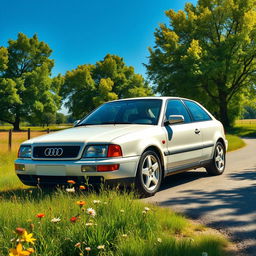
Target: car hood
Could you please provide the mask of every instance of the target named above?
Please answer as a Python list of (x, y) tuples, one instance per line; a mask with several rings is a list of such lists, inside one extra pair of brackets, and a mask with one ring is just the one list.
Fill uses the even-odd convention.
[(104, 143), (108, 143), (118, 137), (127, 135), (130, 133), (139, 132), (146, 129), (152, 129), (153, 126), (149, 125), (141, 125), (128, 124), (124, 125), (93, 125), (76, 127), (55, 132), (45, 135), (34, 138), (24, 142), (23, 144), (60, 143), (83, 143), (92, 142), (99, 143), (97, 142)]

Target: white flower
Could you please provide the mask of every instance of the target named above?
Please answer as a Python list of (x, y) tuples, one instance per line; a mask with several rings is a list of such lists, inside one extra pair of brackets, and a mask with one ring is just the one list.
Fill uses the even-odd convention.
[(89, 222), (84, 225), (89, 226), (93, 226), (95, 224), (91, 222)]
[(54, 218), (50, 220), (52, 221), (50, 222), (55, 223), (60, 222), (62, 220), (59, 218)]
[(102, 201), (98, 200), (93, 200), (94, 205), (95, 204), (98, 204)]
[(144, 207), (144, 209), (146, 212), (150, 210), (150, 208), (146, 207)]
[(87, 210), (87, 214), (92, 215), (90, 216), (95, 217), (96, 213), (96, 211), (92, 208), (88, 208)]
[(85, 247), (86, 252), (87, 251), (91, 251), (91, 248), (89, 247)]
[(142, 214), (146, 214), (147, 213), (144, 209), (144, 211), (142, 211)]
[(122, 209), (119, 211), (122, 213), (124, 213), (124, 210)]
[(101, 245), (97, 246), (97, 249), (101, 250), (105, 249), (105, 245)]
[(75, 192), (75, 188), (74, 187), (72, 188), (66, 188), (66, 192), (73, 193)]
[(162, 239), (161, 238), (157, 238), (157, 241), (160, 243), (162, 243)]

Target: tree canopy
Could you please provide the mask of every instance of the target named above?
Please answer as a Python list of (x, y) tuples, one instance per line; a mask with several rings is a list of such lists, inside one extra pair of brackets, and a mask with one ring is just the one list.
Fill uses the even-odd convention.
[(166, 14), (169, 19), (169, 24), (162, 24), (156, 29), (155, 36), (155, 47), (150, 49), (149, 64), (146, 65), (149, 77), (154, 81), (156, 92), (166, 95), (172, 95), (188, 97), (201, 101), (220, 118), (223, 123), (226, 127), (230, 126), (234, 116), (238, 114), (243, 100), (252, 96), (255, 98), (256, 58), (256, 0), (198, 0), (197, 6), (187, 2), (184, 11), (167, 10)]
[(66, 73), (61, 91), (61, 95), (66, 101), (66, 106), (75, 118), (80, 118), (104, 102), (121, 98), (145, 96), (152, 95), (152, 92), (151, 88), (141, 75), (135, 73), (133, 67), (125, 65), (123, 58), (113, 55), (107, 54), (103, 60), (98, 62), (94, 65), (88, 64), (78, 66), (77, 68)]
[(56, 113), (56, 112), (60, 105), (60, 98), (58, 95), (57, 81), (60, 78), (50, 79), (51, 70), (54, 64), (53, 60), (49, 58), (52, 51), (47, 44), (39, 40), (36, 34), (30, 38), (19, 32), (17, 40), (9, 40), (7, 48), (1, 47), (0, 50), (0, 105), (1, 109), (0, 116), (0, 120), (14, 125), (14, 130), (19, 130), (20, 122), (23, 117), (26, 120), (34, 118), (39, 120), (45, 113)]

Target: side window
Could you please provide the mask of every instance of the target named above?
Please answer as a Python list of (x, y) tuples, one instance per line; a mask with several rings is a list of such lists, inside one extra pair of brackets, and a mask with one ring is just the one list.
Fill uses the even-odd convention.
[(203, 121), (212, 120), (212, 119), (205, 110), (200, 107), (199, 105), (194, 102), (186, 100), (184, 100), (184, 101), (186, 105), (190, 111), (195, 122), (196, 121)]
[(183, 115), (184, 117), (184, 122), (187, 123), (191, 122), (191, 119), (188, 112), (185, 107), (183, 103), (179, 100), (169, 100), (167, 104), (166, 112), (165, 115), (166, 119), (168, 119), (170, 115)]

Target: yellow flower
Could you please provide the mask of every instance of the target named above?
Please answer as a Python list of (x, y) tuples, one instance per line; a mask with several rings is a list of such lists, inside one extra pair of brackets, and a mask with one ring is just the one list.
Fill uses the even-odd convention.
[(22, 240), (29, 243), (34, 244), (34, 241), (37, 239), (33, 238), (33, 234), (32, 233), (28, 234), (26, 230), (25, 230), (22, 235)]
[(17, 249), (10, 249), (9, 256), (28, 256), (33, 252), (31, 251), (26, 251), (28, 250), (23, 251), (22, 244), (20, 243), (19, 242), (16, 248)]

